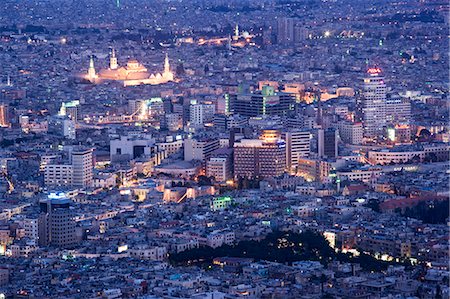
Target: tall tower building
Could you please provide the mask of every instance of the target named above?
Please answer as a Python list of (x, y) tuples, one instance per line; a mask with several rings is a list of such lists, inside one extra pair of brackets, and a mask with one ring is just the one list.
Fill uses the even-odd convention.
[(110, 69), (113, 70), (117, 69), (118, 67), (118, 63), (114, 48), (113, 47), (110, 55)]
[(301, 130), (291, 130), (282, 132), (282, 138), (286, 144), (286, 165), (288, 170), (294, 172), (296, 171), (298, 167), (299, 159), (304, 157), (308, 157), (310, 153), (310, 135), (311, 135), (309, 131)]
[(277, 26), (277, 40), (278, 44), (292, 44), (294, 41), (294, 30), (295, 20), (292, 18), (287, 18), (286, 17), (278, 19)]
[(72, 170), (72, 185), (78, 187), (87, 187), (91, 186), (93, 178), (92, 149), (74, 149), (71, 154)]
[(71, 201), (60, 194), (50, 194), (48, 200), (40, 202), (40, 215), (38, 219), (38, 242), (40, 246), (46, 246), (50, 245), (62, 248), (69, 248), (77, 244), (76, 231), (76, 224), (74, 220), (74, 214), (71, 208)]
[(362, 118), (364, 129), (364, 135), (367, 137), (374, 137), (382, 133), (383, 129), (386, 125), (386, 98), (387, 88), (384, 79), (381, 75), (381, 70), (378, 68), (370, 68), (367, 72), (368, 76), (364, 80), (362, 91), (362, 96), (360, 104), (360, 108), (362, 113)]

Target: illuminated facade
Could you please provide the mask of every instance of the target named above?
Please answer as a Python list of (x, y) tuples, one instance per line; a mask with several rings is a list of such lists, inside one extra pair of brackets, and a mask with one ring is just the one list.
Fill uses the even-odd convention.
[(241, 141), (234, 144), (234, 173), (235, 177), (249, 177), (247, 178), (263, 177), (267, 178), (271, 177), (275, 177), (283, 174), (286, 167), (286, 147), (285, 143), (281, 138), (280, 132), (276, 130), (265, 130), (259, 139), (242, 139)]
[(109, 68), (100, 70), (97, 75), (94, 65), (93, 59), (91, 56), (88, 72), (85, 76), (86, 79), (93, 83), (100, 83), (103, 81), (118, 81), (123, 82), (124, 86), (149, 85), (156, 85), (166, 83), (174, 80), (174, 75), (170, 70), (169, 58), (166, 52), (163, 72), (154, 74), (148, 72), (147, 68), (136, 60), (129, 60), (125, 66), (119, 66), (116, 55), (115, 50), (113, 49), (110, 56)]
[(383, 77), (380, 76), (381, 72), (380, 68), (370, 68), (367, 72), (368, 76), (364, 80), (361, 103), (360, 104), (363, 118), (362, 118), (364, 129), (364, 135), (368, 137), (373, 137), (380, 134), (383, 130), (386, 124), (386, 98), (387, 88)]
[(308, 157), (310, 153), (310, 143), (311, 135), (309, 131), (299, 130), (293, 130), (289, 131), (282, 132), (282, 137), (286, 144), (286, 166), (289, 171), (296, 171), (298, 167), (298, 163), (300, 158), (304, 157)]

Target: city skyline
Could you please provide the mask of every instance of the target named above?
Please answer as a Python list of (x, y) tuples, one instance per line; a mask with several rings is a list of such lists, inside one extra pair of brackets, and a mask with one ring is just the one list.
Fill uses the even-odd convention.
[(424, 299), (449, 297), (449, 164), (450, 144), (449, 117), (449, 3), (431, 0), (382, 1), (334, 0), (179, 0), (4, 0), (0, 5), (0, 239), (0, 298), (162, 298), (227, 299), (231, 298), (342, 299)]

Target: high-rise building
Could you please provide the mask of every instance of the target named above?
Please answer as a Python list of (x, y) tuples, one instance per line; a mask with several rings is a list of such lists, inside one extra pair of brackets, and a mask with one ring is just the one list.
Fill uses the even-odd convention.
[(296, 129), (282, 132), (282, 138), (286, 144), (286, 166), (289, 171), (296, 171), (298, 166), (299, 158), (304, 157), (308, 157), (310, 153), (310, 143), (311, 135), (309, 131)]
[(411, 104), (409, 100), (404, 98), (396, 97), (391, 97), (386, 100), (386, 123), (394, 125), (401, 124), (409, 124), (411, 121)]
[(234, 143), (234, 173), (235, 177), (245, 177), (249, 178), (266, 177), (275, 177), (283, 174), (286, 167), (286, 146), (284, 141), (280, 138), (281, 136), (280, 132), (276, 130), (264, 130), (259, 139), (244, 139)]
[(53, 159), (45, 165), (44, 178), (45, 185), (50, 186), (69, 186), (81, 188), (91, 187), (93, 177), (93, 149), (87, 149), (76, 147), (71, 150), (69, 164), (67, 161), (63, 162)]
[(360, 107), (362, 114), (362, 118), (365, 137), (374, 137), (383, 133), (384, 128), (386, 125), (386, 98), (387, 88), (383, 77), (380, 75), (382, 71), (378, 68), (371, 68), (367, 71), (368, 77), (364, 78), (362, 93), (362, 97), (360, 100)]
[(47, 246), (49, 245), (61, 248), (70, 248), (77, 244), (76, 229), (76, 224), (74, 220), (74, 213), (71, 207), (71, 201), (59, 193), (57, 194), (50, 194), (49, 199), (40, 203), (40, 215), (38, 221), (38, 244), (41, 246)]
[(93, 149), (85, 149), (77, 148), (72, 150), (71, 156), (72, 172), (72, 185), (76, 187), (87, 187), (91, 186), (93, 177), (93, 155), (92, 157)]
[(294, 109), (295, 100), (295, 96), (289, 93), (280, 92), (276, 92), (274, 87), (270, 86), (263, 86), (261, 90), (258, 90), (252, 93), (241, 93), (228, 95), (229, 100), (230, 112), (236, 114), (247, 117), (254, 117), (268, 115), (276, 115), (285, 116)]
[(296, 19), (283, 17), (283, 18), (278, 19), (277, 26), (277, 43), (285, 45), (294, 43), (294, 32), (295, 20)]
[(323, 129), (319, 129), (317, 133), (317, 142), (318, 156), (322, 158), (334, 158), (338, 156), (338, 134), (337, 130), (333, 128), (330, 128), (325, 130)]

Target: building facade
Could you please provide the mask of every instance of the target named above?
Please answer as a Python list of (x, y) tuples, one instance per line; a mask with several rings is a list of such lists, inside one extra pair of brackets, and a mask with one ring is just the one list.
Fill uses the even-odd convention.
[(285, 172), (286, 164), (286, 144), (281, 138), (280, 132), (276, 130), (265, 130), (259, 139), (242, 139), (241, 141), (234, 144), (234, 173), (235, 177), (244, 177), (251, 178), (266, 177), (264, 178), (275, 177), (281, 175)]

